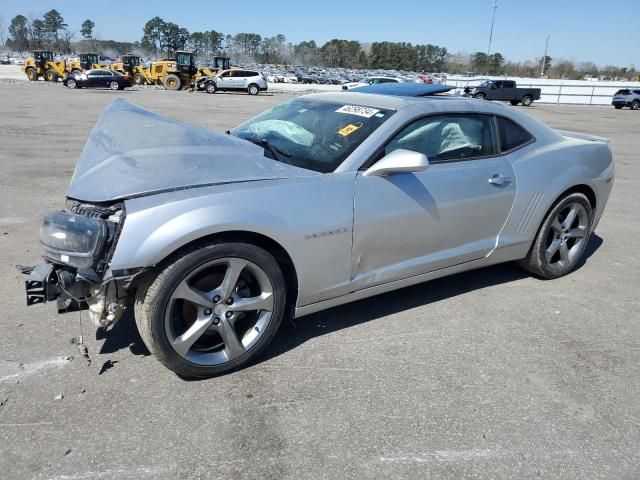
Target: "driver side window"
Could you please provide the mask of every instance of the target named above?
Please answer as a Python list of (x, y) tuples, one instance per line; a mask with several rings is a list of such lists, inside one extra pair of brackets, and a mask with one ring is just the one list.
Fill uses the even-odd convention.
[(492, 116), (471, 114), (455, 114), (451, 115), (440, 115), (426, 117), (413, 122), (401, 130), (385, 147), (385, 155), (397, 149), (406, 149), (425, 154), (431, 163), (458, 161), (494, 155), (498, 152), (496, 141), (495, 126)]

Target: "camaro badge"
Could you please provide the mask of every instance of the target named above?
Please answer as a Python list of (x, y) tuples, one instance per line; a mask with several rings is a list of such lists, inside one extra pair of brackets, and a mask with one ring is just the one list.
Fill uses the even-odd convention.
[(344, 228), (337, 229), (321, 232), (311, 234), (307, 234), (304, 236), (305, 240), (317, 239), (325, 237), (349, 232), (351, 230), (348, 226)]

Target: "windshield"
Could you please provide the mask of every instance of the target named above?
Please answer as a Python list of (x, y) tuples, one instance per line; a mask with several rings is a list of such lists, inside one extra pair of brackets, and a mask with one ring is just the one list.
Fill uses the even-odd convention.
[(259, 144), (265, 148), (265, 154), (279, 161), (302, 168), (324, 173), (333, 172), (356, 147), (392, 115), (395, 111), (379, 108), (360, 106), (309, 99), (296, 99), (274, 107), (229, 132), (233, 135)]

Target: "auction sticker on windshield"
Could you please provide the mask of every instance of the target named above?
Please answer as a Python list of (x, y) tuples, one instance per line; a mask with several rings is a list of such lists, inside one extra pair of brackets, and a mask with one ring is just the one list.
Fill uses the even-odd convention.
[(352, 123), (348, 125), (339, 130), (338, 131), (337, 133), (342, 136), (347, 136), (354, 132), (360, 128), (362, 127), (362, 123), (360, 123), (354, 124)]
[(350, 105), (345, 105), (336, 110), (337, 113), (342, 113), (354, 115), (363, 117), (368, 118), (372, 117), (381, 110), (369, 107)]

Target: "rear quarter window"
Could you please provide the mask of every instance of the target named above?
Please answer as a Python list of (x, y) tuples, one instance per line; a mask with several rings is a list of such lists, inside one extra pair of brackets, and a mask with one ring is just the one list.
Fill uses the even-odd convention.
[(500, 140), (501, 152), (507, 152), (513, 150), (531, 141), (533, 138), (529, 132), (511, 120), (501, 117), (497, 117), (498, 128)]

